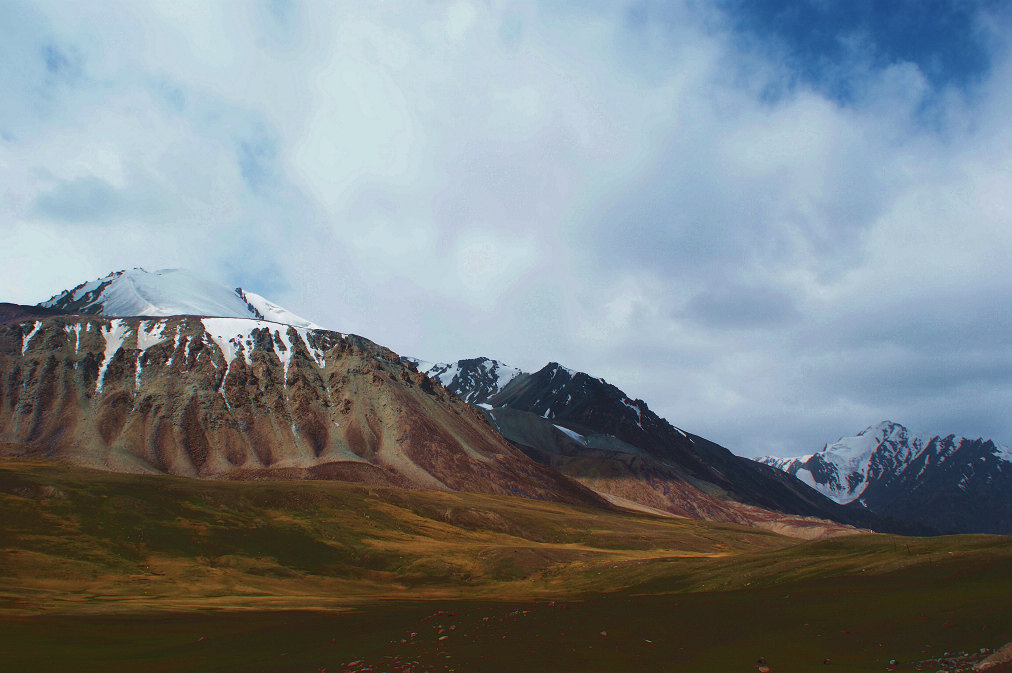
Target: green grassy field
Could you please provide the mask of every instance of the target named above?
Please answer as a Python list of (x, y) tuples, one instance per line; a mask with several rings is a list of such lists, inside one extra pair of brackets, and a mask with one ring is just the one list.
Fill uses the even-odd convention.
[(776, 671), (885, 670), (889, 659), (911, 662), (948, 652), (998, 646), (1012, 639), (1012, 539), (995, 536), (924, 538), (860, 535), (808, 542), (730, 525), (592, 510), (506, 497), (403, 491), (332, 482), (216, 482), (99, 472), (42, 462), (4, 462), (0, 469), (0, 670), (21, 671), (534, 671), (747, 671), (764, 656)]

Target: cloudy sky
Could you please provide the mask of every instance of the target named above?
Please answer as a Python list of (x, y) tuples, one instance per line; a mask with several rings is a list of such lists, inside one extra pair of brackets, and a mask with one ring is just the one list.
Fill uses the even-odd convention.
[(258, 292), (327, 327), (362, 334), (401, 353), (439, 361), (485, 354), (532, 371), (552, 359), (612, 381), (672, 421), (745, 455), (802, 453), (889, 417), (918, 431), (990, 436), (1012, 445), (1012, 13), (1003, 2), (892, 0), (614, 2), (183, 2), (0, 1), (0, 300), (31, 304), (115, 269), (183, 267)]

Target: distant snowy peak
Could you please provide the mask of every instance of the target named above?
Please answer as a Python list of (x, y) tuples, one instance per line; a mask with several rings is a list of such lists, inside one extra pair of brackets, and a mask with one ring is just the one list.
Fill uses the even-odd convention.
[(432, 363), (413, 358), (406, 357), (402, 359), (415, 365), (417, 369), (442, 385), (453, 394), (471, 404), (485, 404), (490, 398), (498, 393), (511, 381), (522, 374), (521, 370), (498, 361), (483, 357), (462, 360), (452, 363)]
[(972, 465), (982, 462), (1012, 464), (1012, 451), (989, 440), (971, 439), (952, 435), (928, 437), (913, 434), (901, 424), (885, 421), (850, 437), (843, 437), (816, 453), (793, 458), (761, 457), (755, 460), (789, 473), (841, 504), (857, 501), (867, 506), (866, 498), (879, 499), (886, 490), (898, 483), (913, 484), (925, 473), (940, 471), (941, 465), (954, 456), (959, 455), (958, 461)]
[(179, 269), (165, 269), (152, 272), (137, 268), (112, 273), (102, 278), (84, 283), (57, 295), (38, 305), (69, 312), (117, 317), (144, 316), (160, 317), (178, 315), (187, 315), (262, 320), (318, 330), (319, 326), (292, 313), (257, 294), (237, 288), (233, 290), (221, 284), (204, 278), (192, 272)]
[(815, 454), (809, 454), (799, 457), (784, 458), (771, 456), (769, 457), (761, 457), (755, 458), (756, 461), (776, 468), (786, 472), (794, 473), (793, 469), (795, 465), (802, 465)]
[(846, 504), (859, 499), (871, 482), (900, 472), (914, 454), (918, 453), (924, 448), (924, 440), (919, 437), (912, 437), (906, 428), (889, 420), (870, 427), (851, 437), (842, 437), (834, 443), (825, 445), (822, 450), (816, 453), (794, 458), (761, 457), (758, 461), (790, 473), (822, 493), (842, 504)]

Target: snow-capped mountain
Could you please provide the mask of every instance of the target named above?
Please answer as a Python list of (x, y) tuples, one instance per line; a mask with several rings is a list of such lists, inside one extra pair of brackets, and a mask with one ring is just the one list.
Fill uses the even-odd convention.
[(304, 478), (345, 480), (400, 487), (506, 494), (588, 505), (603, 505), (605, 501), (588, 489), (529, 458), (490, 427), (480, 413), (401, 361), (395, 353), (362, 337), (320, 329), (258, 295), (225, 287), (182, 271), (147, 272), (135, 269), (83, 284), (35, 307), (0, 303), (0, 456), (43, 457), (114, 471), (166, 473), (193, 477), (237, 479)]
[(901, 425), (886, 420), (851, 437), (844, 437), (814, 453), (794, 458), (763, 457), (755, 459), (793, 475), (840, 503), (864, 507), (877, 513), (912, 520), (953, 532), (991, 532), (1012, 533), (1012, 451), (990, 440), (965, 438), (952, 435), (927, 437), (913, 434)]
[(922, 452), (926, 444), (922, 438), (910, 435), (908, 430), (901, 425), (886, 421), (876, 426), (871, 426), (852, 437), (841, 438), (831, 445), (826, 444), (820, 452), (793, 458), (760, 457), (755, 460), (793, 474), (803, 481), (841, 504), (847, 504), (859, 499), (870, 483), (893, 477), (905, 468), (913, 456)]
[(842, 507), (784, 474), (731, 454), (726, 448), (675, 427), (654, 413), (643, 400), (633, 398), (606, 381), (552, 362), (531, 374), (492, 359), (476, 358), (438, 365), (405, 358), (457, 396), (483, 408), (491, 424), (529, 456), (592, 488), (615, 503), (685, 516), (753, 524), (773, 521), (772, 513), (830, 519), (864, 527), (890, 528), (890, 524)]
[(269, 301), (260, 295), (238, 288), (232, 289), (204, 278), (193, 272), (180, 269), (165, 269), (151, 272), (138, 268), (111, 273), (102, 278), (84, 283), (40, 303), (40, 307), (51, 308), (70, 313), (101, 315), (115, 317), (188, 315), (255, 319), (316, 329), (320, 327)]

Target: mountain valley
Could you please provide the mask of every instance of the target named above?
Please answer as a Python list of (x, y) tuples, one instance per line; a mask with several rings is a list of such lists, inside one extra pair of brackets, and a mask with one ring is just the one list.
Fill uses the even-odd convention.
[(0, 656), (9, 670), (128, 672), (143, 664), (150, 671), (389, 671), (393, 672), (561, 670), (649, 672), (664, 667), (707, 672), (754, 669), (756, 658), (765, 657), (778, 671), (802, 673), (832, 661), (832, 671), (911, 670), (928, 659), (937, 671), (945, 654), (997, 648), (1012, 638), (1012, 544), (1003, 536), (900, 537), (887, 535), (851, 535), (810, 542), (744, 526), (489, 495), (411, 490), (334, 481), (226, 481), (100, 471), (44, 460), (0, 462), (0, 559)]
[[(254, 293), (219, 285), (188, 272), (133, 269), (79, 285), (35, 306), (0, 304), (0, 661), (6, 670), (87, 671), (186, 671), (505, 672), (519, 669), (565, 671), (748, 670), (762, 656), (779, 673), (832, 664), (833, 671), (948, 669), (949, 654), (997, 648), (1012, 639), (1012, 541), (1001, 535), (936, 535), (968, 529), (975, 513), (923, 516), (923, 511), (944, 512), (944, 501), (993, 503), (1005, 486), (1007, 450), (982, 440), (912, 438), (902, 426), (882, 425), (796, 461), (750, 460), (672, 424), (604, 380), (551, 363), (532, 374), (485, 357), (437, 365), (400, 355), (366, 338), (323, 328)], [(926, 475), (934, 500), (919, 492), (915, 479)], [(997, 506), (994, 521), (1010, 520)]]

